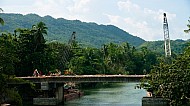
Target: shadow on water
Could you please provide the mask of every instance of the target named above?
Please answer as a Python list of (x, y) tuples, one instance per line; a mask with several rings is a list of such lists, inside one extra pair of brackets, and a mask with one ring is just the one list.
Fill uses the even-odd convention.
[(97, 92), (101, 92), (101, 91), (105, 93), (110, 91), (104, 91), (101, 89), (105, 89), (120, 88), (125, 86), (121, 83), (95, 83), (94, 85), (96, 86), (90, 86), (89, 88), (89, 86), (85, 88), (84, 87), (80, 90), (84, 91), (84, 94), (87, 95), (97, 94)]
[[(146, 91), (143, 89), (135, 89), (135, 85), (138, 83), (105, 83), (103, 84), (98, 84), (94, 87), (90, 87), (82, 88), (82, 92), (83, 90), (85, 95), (80, 98), (70, 101), (65, 102), (65, 104), (58, 105), (61, 106), (141, 106), (142, 97), (145, 96), (146, 96)], [(34, 106), (30, 104), (31, 103), (26, 104), (26, 103), (22, 106)]]

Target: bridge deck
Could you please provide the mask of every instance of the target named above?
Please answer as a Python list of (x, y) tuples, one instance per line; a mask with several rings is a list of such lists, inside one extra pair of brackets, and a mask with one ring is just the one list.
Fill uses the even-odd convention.
[(147, 75), (78, 75), (68, 76), (62, 75), (60, 76), (48, 76), (32, 77), (18, 77), (16, 78), (21, 78), (25, 80), (28, 80), (35, 83), (46, 82), (53, 83), (57, 83), (74, 82), (139, 82), (141, 78), (145, 77)]

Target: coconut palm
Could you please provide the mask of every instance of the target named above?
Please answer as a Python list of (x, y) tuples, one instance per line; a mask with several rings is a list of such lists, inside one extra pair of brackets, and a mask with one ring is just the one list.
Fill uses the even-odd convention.
[(35, 50), (33, 51), (35, 51), (40, 48), (38, 47), (43, 45), (44, 43), (45, 45), (45, 40), (43, 35), (46, 34), (47, 36), (47, 28), (45, 23), (41, 22), (40, 21), (37, 25), (33, 25), (32, 30), (33, 28), (34, 34), (34, 40), (36, 47), (35, 45)]
[[(3, 25), (4, 25), (4, 21), (1, 17), (0, 19), (0, 24)], [(0, 12), (3, 12), (3, 10), (4, 9), (0, 8)]]
[[(190, 31), (190, 20), (188, 20), (189, 24), (187, 25), (188, 29), (186, 30), (184, 30), (184, 32), (189, 33)], [(189, 16), (189, 18), (190, 18), (190, 17)]]

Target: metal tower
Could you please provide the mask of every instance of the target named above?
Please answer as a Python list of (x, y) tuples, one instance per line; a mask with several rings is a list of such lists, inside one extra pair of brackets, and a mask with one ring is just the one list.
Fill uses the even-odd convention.
[(75, 40), (76, 37), (75, 36), (76, 32), (73, 32), (71, 36), (71, 37), (68, 42), (68, 46), (66, 48), (68, 49), (65, 49), (64, 54), (64, 61), (65, 63), (69, 61), (68, 60), (70, 56), (71, 52), (70, 54), (72, 47), (73, 49), (73, 47)]
[(166, 13), (164, 13), (164, 20), (163, 25), (164, 35), (165, 49), (165, 55), (166, 57), (170, 57), (171, 55), (170, 41), (169, 34), (168, 24), (167, 20)]
[(62, 48), (62, 52), (60, 60), (61, 60), (61, 64), (63, 67), (64, 69), (69, 60), (71, 53), (71, 49), (72, 51), (75, 40), (76, 37), (75, 36), (76, 32), (73, 32), (69, 40), (67, 46), (66, 44), (64, 48)]

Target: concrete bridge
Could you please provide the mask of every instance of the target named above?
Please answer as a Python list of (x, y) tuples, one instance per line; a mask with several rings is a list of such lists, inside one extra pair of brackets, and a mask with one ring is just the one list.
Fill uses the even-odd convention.
[[(33, 104), (36, 105), (56, 105), (64, 102), (65, 101), (64, 92), (64, 84), (68, 82), (80, 83), (85, 82), (139, 82), (141, 78), (145, 77), (145, 75), (68, 75), (70, 76), (62, 75), (58, 76), (54, 75), (56, 76), (43, 76), (35, 77), (31, 76), (27, 77), (16, 77), (22, 79), (27, 80), (34, 83), (35, 84), (40, 88), (38, 88), (42, 93), (43, 91), (43, 95), (38, 96), (33, 98)], [(49, 94), (53, 94), (55, 96), (48, 96)]]
[(48, 76), (32, 77), (16, 77), (19, 78), (30, 81), (36, 83), (46, 82), (51, 83), (58, 83), (75, 82), (80, 82), (78, 83), (85, 82), (139, 82), (141, 78), (145, 77), (145, 75), (74, 75), (70, 76), (63, 75), (59, 76)]

